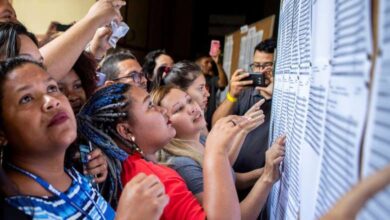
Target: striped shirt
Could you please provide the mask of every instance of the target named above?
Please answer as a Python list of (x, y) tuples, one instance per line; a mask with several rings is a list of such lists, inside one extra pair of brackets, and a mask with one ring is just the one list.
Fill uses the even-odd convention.
[[(85, 177), (80, 174), (74, 169), (69, 169), (68, 173), (72, 180), (72, 185), (63, 193), (79, 207), (87, 213), (88, 213), (88, 217), (79, 212), (76, 208), (62, 199), (56, 196), (45, 197), (31, 196), (14, 196), (6, 198), (6, 201), (11, 205), (17, 208), (34, 219), (51, 219), (55, 220), (64, 219), (91, 219), (95, 220), (106, 219), (115, 219), (115, 212), (99, 193), (94, 189)], [(103, 217), (99, 214), (103, 214)]]

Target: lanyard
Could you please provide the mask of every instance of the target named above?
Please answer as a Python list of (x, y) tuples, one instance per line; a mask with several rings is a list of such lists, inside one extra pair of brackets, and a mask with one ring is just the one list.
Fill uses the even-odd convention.
[[(81, 208), (73, 201), (67, 195), (53, 187), (53, 186), (38, 176), (25, 170), (14, 165), (9, 163), (7, 163), (8, 166), (13, 169), (29, 177), (38, 183), (44, 188), (56, 196), (62, 199), (71, 205), (75, 208), (87, 218), (93, 220), (86, 211)], [(91, 202), (92, 202), (102, 219), (105, 219), (104, 215), (101, 212), (101, 211), (93, 199), (88, 193), (83, 190), (82, 189), (82, 186), (80, 186), (80, 191), (81, 189), (85, 193)], [(67, 171), (68, 175), (70, 174)]]

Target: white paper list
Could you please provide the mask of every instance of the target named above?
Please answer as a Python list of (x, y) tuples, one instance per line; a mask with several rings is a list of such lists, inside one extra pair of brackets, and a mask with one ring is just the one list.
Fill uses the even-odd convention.
[(335, 0), (335, 17), (333, 43), (331, 75), (326, 111), (324, 139), (324, 146), (321, 165), (319, 184), (315, 216), (318, 218), (331, 208), (339, 198), (347, 192), (359, 179), (359, 155), (363, 129), (367, 108), (368, 90), (367, 85), (367, 81), (369, 77), (370, 63), (369, 56), (372, 52), (370, 35), (371, 31), (370, 24), (370, 0)]
[[(380, 53), (376, 63), (373, 86), (371, 96), (370, 109), (364, 147), (363, 172), (363, 176), (365, 177), (384, 167), (390, 163), (390, 90), (389, 92), (390, 84), (390, 1), (386, 1), (380, 1), (379, 14), (379, 31), (378, 38)], [(390, 200), (390, 186), (388, 186), (369, 201), (359, 215), (359, 219), (366, 219), (370, 220), (379, 219), (388, 219), (390, 215), (390, 206), (388, 205)]]

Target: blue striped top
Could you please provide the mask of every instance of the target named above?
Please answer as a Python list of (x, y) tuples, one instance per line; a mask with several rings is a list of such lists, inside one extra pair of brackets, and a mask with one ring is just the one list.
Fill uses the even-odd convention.
[[(74, 169), (71, 169), (67, 172), (72, 180), (71, 186), (64, 192), (69, 198), (89, 215), (88, 217), (84, 216), (75, 208), (64, 200), (56, 196), (45, 197), (31, 196), (14, 196), (6, 198), (6, 201), (11, 205), (17, 208), (34, 219), (91, 219), (95, 220), (106, 219), (115, 219), (115, 212), (99, 193), (94, 189), (85, 177), (80, 174)], [(98, 208), (104, 216), (100, 216), (99, 212)], [(97, 206), (97, 208), (91, 200), (92, 198)]]

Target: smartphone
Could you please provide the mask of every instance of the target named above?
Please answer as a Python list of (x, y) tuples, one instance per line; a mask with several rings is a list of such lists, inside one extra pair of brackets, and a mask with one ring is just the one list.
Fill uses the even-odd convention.
[(266, 85), (265, 86), (265, 81), (264, 74), (260, 73), (250, 73), (250, 75), (246, 78), (242, 79), (245, 80), (253, 80), (253, 84), (250, 86), (257, 87), (265, 87)]
[(217, 56), (218, 51), (220, 48), (220, 41), (218, 40), (212, 40), (211, 43), (209, 54), (211, 56)]
[[(83, 144), (81, 144), (79, 145), (80, 157), (84, 170), (87, 166), (89, 161), (88, 159), (88, 155), (93, 151), (93, 148), (91, 142), (89, 142), (88, 146)], [(85, 176), (93, 187), (96, 189), (100, 189), (99, 188), (98, 184), (94, 183), (93, 180), (96, 176), (89, 174), (85, 175)]]

